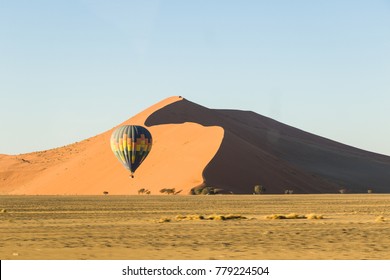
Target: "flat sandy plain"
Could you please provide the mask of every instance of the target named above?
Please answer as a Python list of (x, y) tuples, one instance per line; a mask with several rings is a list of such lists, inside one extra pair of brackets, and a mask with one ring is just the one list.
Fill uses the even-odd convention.
[[(0, 209), (6, 209), (6, 213), (0, 213), (0, 259), (166, 259), (349, 259), (390, 259), (390, 195), (376, 194), (336, 194), (332, 195), (232, 195), (206, 196), (74, 196), (0, 196)], [(248, 219), (226, 220), (188, 220), (176, 221), (176, 215), (240, 215)], [(268, 215), (291, 213), (306, 215), (312, 213), (323, 215), (323, 219), (288, 219), (276, 220), (266, 219)], [(170, 222), (160, 222), (169, 218)]]

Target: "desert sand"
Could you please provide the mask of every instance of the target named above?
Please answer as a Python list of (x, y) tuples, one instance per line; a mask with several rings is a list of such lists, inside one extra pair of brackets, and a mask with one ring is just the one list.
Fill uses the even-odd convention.
[[(381, 194), (343, 195), (233, 195), (199, 196), (148, 195), (128, 196), (0, 196), (0, 206), (7, 211), (0, 213), (0, 259), (259, 259), (390, 259), (390, 195)], [(267, 216), (278, 214), (287, 215), (291, 213), (303, 216), (313, 213), (324, 219), (267, 219)], [(207, 220), (208, 215), (215, 217), (222, 216), (228, 217), (231, 213), (240, 219), (220, 220)], [(203, 215), (205, 219), (184, 219), (198, 216)]]

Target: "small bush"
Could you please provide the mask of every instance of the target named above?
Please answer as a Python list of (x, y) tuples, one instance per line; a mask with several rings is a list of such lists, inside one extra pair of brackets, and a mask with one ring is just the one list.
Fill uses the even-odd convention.
[(138, 190), (138, 195), (144, 194), (149, 195), (150, 195), (151, 191), (147, 189), (143, 188), (142, 188)]
[(166, 223), (171, 222), (171, 219), (167, 218), (162, 218), (157, 222), (162, 223)]
[(164, 188), (160, 190), (160, 193), (166, 193), (168, 195), (172, 194), (176, 194), (176, 192), (175, 188)]
[(254, 188), (254, 194), (262, 194), (266, 192), (266, 191), (265, 187), (264, 187), (260, 185), (255, 185)]

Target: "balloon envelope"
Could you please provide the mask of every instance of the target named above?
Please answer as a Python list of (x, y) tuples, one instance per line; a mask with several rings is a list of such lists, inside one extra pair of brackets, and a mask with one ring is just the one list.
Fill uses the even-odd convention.
[(149, 153), (151, 149), (152, 145), (152, 137), (149, 131), (145, 128), (141, 126), (131, 125), (126, 125), (117, 128), (112, 134), (111, 139), (111, 148), (113, 152), (118, 159), (123, 165), (127, 169), (133, 174), (145, 159)]

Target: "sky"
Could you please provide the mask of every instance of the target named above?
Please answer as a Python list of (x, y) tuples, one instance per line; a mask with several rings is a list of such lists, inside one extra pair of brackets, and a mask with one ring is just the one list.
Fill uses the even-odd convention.
[(191, 101), (210, 108), (250, 110), (312, 133), (369, 151), (390, 155), (390, 20), (390, 0), (317, 0), (275, 0), (271, 1), (191, 0), (142, 0), (138, 1), (122, 0), (0, 0), (0, 154), (16, 154), (48, 149), (74, 143), (106, 131), (150, 106), (169, 96), (180, 95)]

